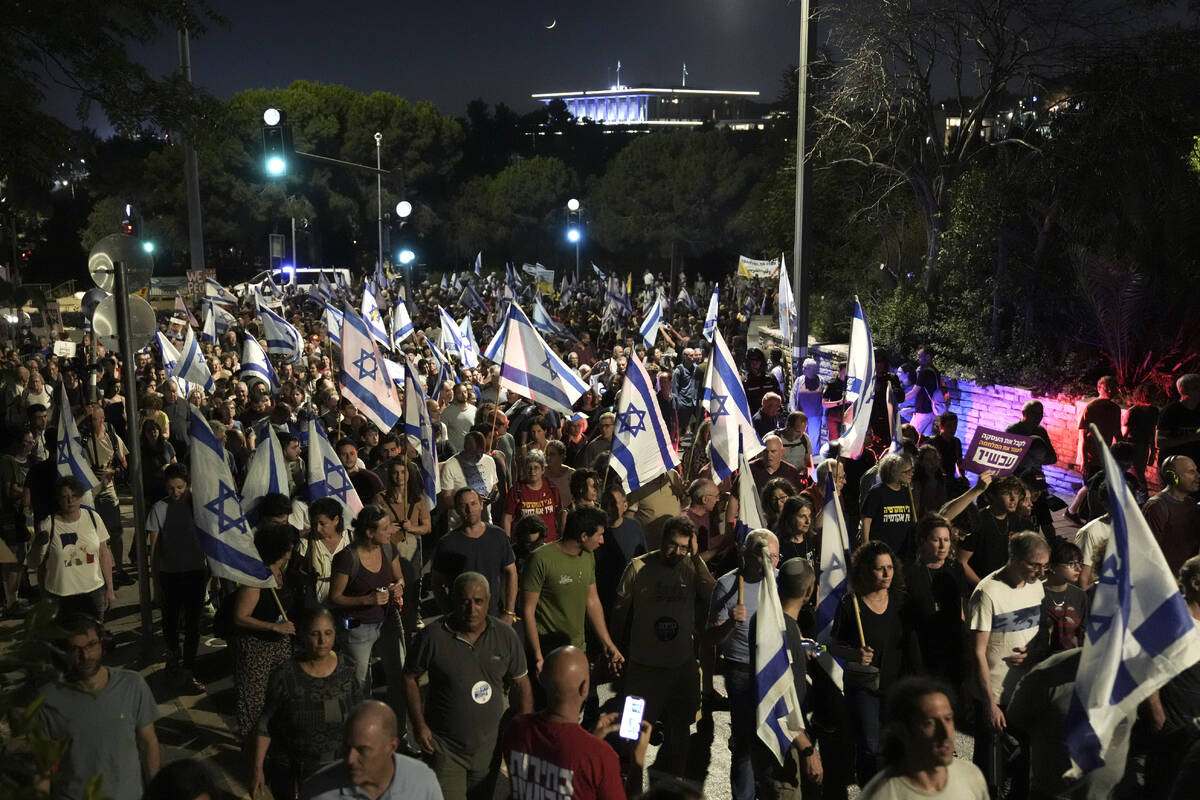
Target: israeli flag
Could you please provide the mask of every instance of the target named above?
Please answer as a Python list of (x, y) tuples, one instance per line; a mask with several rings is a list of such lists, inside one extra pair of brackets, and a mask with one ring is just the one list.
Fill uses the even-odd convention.
[(439, 346), (447, 355), (456, 354), (462, 359), (465, 346), (461, 332), (457, 324), (446, 310), (439, 305), (437, 308), (440, 322)]
[(288, 469), (282, 448), (273, 425), (266, 424), (266, 437), (260, 438), (248, 461), (246, 477), (242, 491), (242, 505), (247, 518), (252, 524), (257, 524), (259, 516), (258, 508), (263, 497), (272, 492), (290, 496)]
[(480, 310), (484, 314), (488, 313), (488, 308), (484, 300), (476, 289), (473, 284), (468, 284), (464, 289), (459, 299), (459, 303), (467, 309), (475, 308)]
[(475, 275), (480, 276), (482, 275), (482, 251), (478, 251), (474, 264), (474, 269)]
[(160, 331), (155, 331), (155, 339), (160, 349), (164, 371), (169, 375), (174, 375), (175, 368), (180, 358), (180, 354), (171, 341)]
[(540, 297), (535, 297), (533, 305), (533, 312), (532, 321), (535, 327), (543, 333), (573, 341), (577, 339), (566, 326), (551, 317), (541, 301)]
[(323, 270), (319, 274), (318, 281), (316, 285), (316, 295), (322, 302), (327, 303), (332, 300), (334, 293), (334, 288)]
[(309, 445), (308, 451), (309, 495), (310, 502), (320, 498), (332, 496), (339, 500), (347, 512), (347, 523), (356, 517), (364, 505), (348, 476), (327, 436), (325, 428), (313, 417), (308, 422), (307, 432)]
[[(815, 639), (826, 646), (833, 643), (833, 627), (839, 606), (849, 590), (849, 575), (850, 549), (848, 532), (835, 482), (837, 468), (835, 463), (830, 465), (825, 485), (825, 503), (822, 515), (822, 532), (820, 538), (820, 559), (818, 593), (818, 602), (815, 614)], [(843, 665), (826, 650), (817, 660), (839, 689), (843, 688)]]
[(340, 348), (341, 346), (341, 329), (343, 324), (344, 314), (329, 303), (326, 303), (324, 309), (322, 320), (327, 329), (327, 334), (332, 343)]
[(342, 395), (348, 399), (382, 432), (390, 431), (401, 418), (402, 408), (393, 383), (388, 376), (378, 344), (373, 339), (364, 320), (348, 309), (344, 316), (342, 332), (342, 352), (341, 379)]
[(714, 331), (713, 347), (704, 386), (704, 402), (711, 420), (710, 454), (714, 481), (721, 482), (733, 473), (741, 448), (748, 459), (758, 455), (764, 448), (754, 428), (745, 392), (735, 363), (720, 331)]
[(220, 335), (237, 324), (236, 318), (222, 307), (211, 300), (205, 300), (205, 307), (206, 311), (202, 329), (201, 338), (205, 341), (215, 343)]
[(399, 300), (391, 316), (392, 332), (392, 349), (400, 351), (402, 342), (414, 333), (414, 327), (404, 300)]
[(505, 283), (513, 290), (514, 294), (518, 294), (523, 291), (525, 287), (517, 272), (512, 269), (511, 264), (506, 264), (506, 276)]
[(616, 474), (620, 475), (627, 492), (632, 492), (678, 465), (678, 454), (672, 442), (659, 405), (654, 387), (642, 361), (636, 354), (630, 353), (626, 374), (615, 410), (617, 414), (617, 431), (613, 438), (611, 467)]
[(214, 388), (214, 381), (208, 365), (201, 351), (193, 329), (189, 325), (186, 329), (184, 342), (174, 369), (171, 373), (189, 383), (203, 388), (205, 392), (212, 392)]
[(439, 399), (444, 383), (448, 381), (457, 383), (457, 376), (448, 356), (432, 341), (425, 337), (424, 341), (428, 346), (434, 359), (438, 366), (438, 373), (432, 394), (433, 399)]
[(797, 314), (796, 304), (787, 270), (785, 258), (781, 253), (781, 266), (779, 274), (778, 295), (777, 300), (780, 332), (782, 342), (787, 346), (789, 342), (793, 348), (802, 347), (805, 343), (793, 341), (793, 329)]
[(611, 276), (609, 280), (607, 296), (608, 304), (618, 314), (622, 317), (627, 317), (633, 313), (632, 303), (629, 297), (629, 293), (617, 276)]
[(791, 668), (791, 651), (787, 645), (785, 621), (767, 549), (764, 545), (750, 557), (763, 559), (764, 578), (758, 582), (757, 611), (755, 615), (755, 646), (754, 659), (756, 694), (756, 719), (758, 736), (781, 764), (785, 764), (785, 755), (790, 749), (796, 732), (806, 730)]
[(658, 333), (663, 321), (664, 312), (663, 305), (661, 298), (655, 298), (653, 305), (645, 316), (639, 332), (647, 349), (652, 348), (657, 339)]
[(205, 293), (205, 298), (212, 301), (223, 304), (236, 306), (238, 302), (237, 298), (216, 281), (210, 278), (206, 280)]
[(299, 362), (304, 350), (303, 338), (299, 331), (282, 316), (269, 308), (260, 304), (258, 309), (263, 326), (263, 331), (269, 353), (281, 355), (284, 363), (293, 364)]
[(189, 394), (192, 387), (191, 383), (179, 374), (178, 367), (181, 357), (181, 353), (167, 337), (160, 331), (156, 331), (154, 335), (160, 350), (164, 370), (171, 379), (177, 386), (181, 395), (185, 397)]
[(743, 542), (750, 531), (759, 528), (765, 528), (764, 516), (761, 506), (760, 496), (744, 449), (740, 449), (737, 485), (738, 499), (738, 522), (735, 533), (735, 538), (739, 545)]
[(719, 293), (719, 287), (714, 289), (707, 311), (703, 329), (703, 337), (711, 343), (717, 328)]
[(843, 458), (855, 459), (860, 456), (865, 446), (869, 429), (871, 409), (875, 398), (875, 363), (871, 333), (861, 304), (856, 295), (846, 382), (846, 397), (850, 402), (851, 421), (840, 438), (833, 443), (839, 446), (838, 455)]
[(205, 419), (193, 408), (189, 413), (190, 460), (193, 515), (196, 535), (214, 576), (233, 581), (241, 585), (263, 588), (274, 588), (276, 584), (269, 568), (262, 560), (255, 546), (251, 528), (244, 515), (236, 490), (236, 486), (225, 459), (225, 451)]
[(559, 304), (560, 308), (569, 304), (575, 292), (574, 287), (570, 280), (569, 276), (564, 275), (561, 286), (559, 296)]
[[(1077, 778), (1105, 764), (1115, 728), (1127, 717), (1133, 717), (1140, 703), (1181, 672), (1200, 661), (1200, 633), (1157, 542), (1143, 516), (1107, 446), (1101, 446), (1110, 503), (1112, 531), (1095, 594), (1066, 721), (1066, 742), (1072, 765), (1065, 777)], [(1094, 424), (1091, 429), (1098, 442), (1102, 437)]]
[(280, 382), (271, 362), (259, 343), (256, 339), (247, 333), (245, 336), (239, 376), (243, 378), (250, 377), (255, 377), (267, 383), (272, 394), (280, 388)]
[(686, 307), (692, 311), (698, 311), (698, 305), (685, 286), (680, 288), (681, 289), (677, 297), (677, 302)]
[(82, 482), (88, 492), (97, 486), (99, 482), (88, 461), (84, 452), (79, 431), (74, 417), (65, 386), (60, 387), (59, 400), (59, 415), (57, 435), (57, 470), (60, 477), (73, 476)]
[(606, 280), (607, 278), (606, 274), (596, 265), (592, 261), (591, 265), (594, 272), (596, 276), (602, 280)]
[(474, 334), (471, 322), (470, 315), (466, 314), (463, 319), (459, 322), (459, 330), (461, 334), (464, 346), (463, 356), (464, 366), (470, 369), (474, 369), (479, 367), (480, 350)]
[(389, 347), (389, 339), (375, 298), (369, 286), (364, 286), (361, 308), (362, 316), (371, 337), (383, 347)]
[(517, 304), (510, 302), (506, 316), (484, 354), (489, 360), (501, 364), (500, 385), (511, 393), (568, 415), (573, 412), (572, 406), (587, 390), (587, 386), (543, 340), (527, 317)]
[(175, 295), (175, 301), (174, 310), (177, 316), (185, 320), (189, 326), (199, 327), (199, 323), (192, 312), (183, 299), (178, 290)]
[(440, 489), (440, 483), (436, 447), (436, 433), (428, 411), (427, 398), (420, 379), (414, 371), (408, 359), (404, 359), (401, 365), (403, 372), (403, 384), (405, 389), (404, 428), (406, 436), (414, 436), (420, 441), (418, 466), (421, 474), (423, 494), (431, 509), (435, 507)]

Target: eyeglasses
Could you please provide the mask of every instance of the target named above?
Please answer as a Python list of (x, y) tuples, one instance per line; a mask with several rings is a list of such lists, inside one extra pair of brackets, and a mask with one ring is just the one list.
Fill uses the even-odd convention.
[(1043, 574), (1049, 565), (1046, 563), (1031, 562), (1027, 560), (1022, 559), (1022, 562), (1032, 571), (1038, 574)]
[(665, 542), (662, 547), (665, 552), (678, 552), (684, 555), (690, 555), (692, 551), (690, 545), (686, 544), (682, 545), (674, 542)]
[(1081, 561), (1075, 560), (1076, 561), (1060, 562), (1056, 562), (1055, 566), (1063, 566), (1073, 568), (1081, 568), (1083, 565)]

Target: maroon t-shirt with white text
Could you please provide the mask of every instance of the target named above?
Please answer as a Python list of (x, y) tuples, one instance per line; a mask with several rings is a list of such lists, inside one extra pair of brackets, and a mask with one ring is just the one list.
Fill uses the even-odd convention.
[(611, 746), (586, 731), (578, 724), (555, 721), (541, 713), (518, 715), (510, 723), (504, 739), (504, 757), (507, 764), (514, 798), (536, 797), (545, 800), (568, 798), (575, 800), (625, 800), (618, 758)]

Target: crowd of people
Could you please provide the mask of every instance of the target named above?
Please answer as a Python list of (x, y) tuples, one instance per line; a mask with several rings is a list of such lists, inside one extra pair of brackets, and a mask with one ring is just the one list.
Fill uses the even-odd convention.
[[(505, 779), (514, 797), (699, 797), (707, 768), (714, 712), (730, 713), (730, 790), (734, 798), (843, 797), (857, 784), (866, 798), (1056, 797), (1067, 790), (1061, 725), (1112, 523), (1092, 422), (1121, 463), (1195, 618), (1200, 619), (1200, 375), (1185, 375), (1161, 414), (1141, 389), (1123, 414), (1114, 381), (1106, 378), (1079, 423), (1084, 486), (1066, 513), (1082, 525), (1073, 541), (1056, 531), (1044, 468), (1060, 461), (1033, 400), (1009, 429), (1035, 439), (1014, 476), (969, 475), (934, 354), (926, 347), (893, 373), (881, 351), (868, 445), (859, 459), (840, 458), (837, 442), (848, 420), (845, 364), (825, 371), (811, 358), (793, 375), (781, 351), (747, 341), (748, 316), (773, 302), (761, 285), (727, 281), (716, 324), (728, 337), (763, 451), (740, 475), (723, 479), (713, 473), (703, 386), (710, 351), (702, 308), (679, 295), (655, 343), (643, 342), (637, 313), (613, 319), (600, 281), (576, 288), (568, 302), (544, 301), (575, 339), (545, 337), (588, 388), (569, 415), (529, 401), (506, 388), (500, 363), (443, 367), (432, 351), (442, 307), (458, 318), (471, 311), (476, 342), (490, 339), (503, 287), (491, 279), (476, 284), (492, 318), (463, 304), (463, 285), (421, 285), (406, 304), (416, 332), (390, 353), (424, 377), (441, 491), (430, 505), (423, 490), (420, 439), (374, 426), (342, 387), (322, 303), (290, 286), (273, 299), (303, 337), (304, 352), (276, 362), (277, 386), (241, 364), (243, 337), (265, 337), (256, 307), (231, 308), (236, 322), (201, 347), (216, 385), (209, 393), (177, 379), (156, 347), (123, 357), (89, 341), (72, 360), (27, 335), (2, 349), (4, 410), (11, 436), (0, 462), (0, 527), (6, 612), (19, 615), (36, 592), (60, 604), (62, 679), (43, 690), (46, 731), (73, 744), (52, 783), (55, 797), (77, 798), (98, 771), (108, 797), (196, 797), (203, 765), (160, 765), (153, 697), (138, 673), (106, 666), (104, 620), (119, 587), (136, 578), (135, 531), (122, 529), (119, 487), (139, 481), (146, 498), (146, 549), (168, 672), (181, 695), (206, 691), (196, 666), (202, 629), (209, 626), (233, 646), (234, 730), (245, 744), (245, 781), (256, 797), (267, 787), (275, 797), (491, 797)], [(252, 454), (274, 429), (287, 463), (287, 491), (262, 497), (255, 509), (253, 542), (275, 589), (214, 580), (193, 516), (189, 415), (205, 417), (239, 486)], [(1131, 728), (1121, 762), (1087, 777), (1126, 797), (1184, 797), (1200, 763), (1200, 668), (1191, 668), (1155, 694)], [(758, 737), (753, 648), (759, 582), (776, 580), (805, 722), (781, 765)], [(619, 425), (615, 406), (634, 354), (648, 372), (681, 465), (629, 492), (608, 462)], [(844, 692), (820, 665), (814, 618), (827, 487), (837, 490), (854, 541), (848, 583), (827, 648), (845, 667)], [(321, 424), (364, 508), (355, 515), (336, 496), (313, 496), (306, 429)], [(80, 428), (80, 444), (98, 484), (58, 474), (55, 430), (65, 402)], [(602, 685), (645, 700), (644, 722), (635, 740), (615, 735), (618, 714), (599, 700)], [(738, 526), (745, 481), (761, 499), (763, 528)], [(957, 724), (974, 733), (974, 765), (955, 757)], [(134, 371), (138, 416), (128, 420), (123, 376)], [(129, 448), (138, 448), (142, 475), (128, 474)], [(705, 299), (713, 288), (698, 281), (691, 294)], [(181, 339), (179, 319), (162, 332)]]

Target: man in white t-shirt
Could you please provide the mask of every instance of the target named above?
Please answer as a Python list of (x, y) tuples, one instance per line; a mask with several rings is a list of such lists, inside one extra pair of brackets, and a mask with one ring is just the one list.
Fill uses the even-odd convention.
[(872, 778), (860, 795), (860, 800), (917, 800), (921, 798), (938, 798), (942, 800), (986, 800), (989, 796), (982, 773), (974, 764), (955, 758), (955, 718), (949, 695), (950, 689), (937, 681), (926, 678), (904, 678), (890, 692), (885, 720), (886, 752), (889, 764)]
[(495, 459), (483, 452), (486, 442), (483, 434), (478, 431), (470, 431), (463, 438), (462, 451), (445, 462), (441, 467), (439, 504), (450, 509), (448, 521), (449, 531), (462, 527), (463, 522), (454, 508), (454, 495), (461, 488), (473, 488), (484, 502), (485, 522), (495, 519), (488, 514), (490, 502), (495, 501), (499, 479)]
[(983, 771), (991, 790), (996, 787), (1002, 762), (996, 750), (1004, 741), (999, 735), (1006, 729), (1004, 709), (1017, 683), (1028, 669), (1026, 647), (1037, 633), (1044, 594), (1041, 579), (1049, 563), (1050, 545), (1039, 532), (1023, 531), (1010, 536), (1008, 547), (1009, 557), (1005, 566), (983, 578), (972, 593), (968, 607), (973, 686), (979, 706), (979, 731), (975, 742), (974, 761)]
[(476, 406), (467, 401), (470, 387), (467, 383), (457, 383), (454, 388), (452, 401), (442, 413), (441, 421), (445, 425), (448, 441), (457, 453), (463, 449), (465, 435), (475, 423), (476, 417)]

